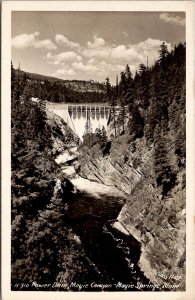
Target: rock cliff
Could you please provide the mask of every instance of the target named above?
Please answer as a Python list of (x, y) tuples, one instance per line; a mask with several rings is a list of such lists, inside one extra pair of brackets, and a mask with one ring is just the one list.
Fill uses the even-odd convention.
[[(132, 142), (127, 134), (113, 140), (109, 155), (103, 156), (102, 155), (98, 145), (93, 146), (90, 150), (83, 146), (79, 160), (80, 162), (80, 175), (91, 180), (101, 182), (116, 187), (126, 194), (126, 202), (121, 211), (118, 217), (118, 222), (132, 235), (142, 244), (142, 250), (139, 265), (145, 276), (155, 283), (161, 285), (164, 290), (183, 290), (185, 287), (185, 186), (185, 171), (184, 167), (178, 167), (177, 175), (173, 186), (167, 194), (163, 196), (163, 190), (162, 186), (156, 183), (156, 175), (154, 161), (154, 157), (155, 147), (153, 143), (148, 146), (145, 136)], [(175, 155), (175, 149), (173, 145), (169, 150), (169, 154), (176, 166)], [(168, 284), (177, 285), (172, 289)]]
[(53, 144), (52, 147), (52, 154), (55, 156), (60, 153), (66, 148), (70, 148), (72, 146), (76, 145), (77, 141), (78, 141), (78, 137), (73, 131), (65, 122), (64, 120), (50, 110), (46, 110), (47, 114), (47, 122), (51, 129), (51, 135)]

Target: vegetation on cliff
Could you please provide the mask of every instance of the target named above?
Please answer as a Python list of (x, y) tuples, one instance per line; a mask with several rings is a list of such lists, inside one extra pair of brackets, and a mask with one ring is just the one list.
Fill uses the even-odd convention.
[[(162, 187), (162, 194), (166, 195), (171, 189), (175, 185), (178, 169), (185, 167), (185, 60), (185, 44), (179, 44), (169, 53), (164, 42), (159, 51), (159, 60), (150, 68), (140, 63), (139, 70), (133, 77), (128, 64), (122, 73), (119, 82), (117, 77), (117, 83), (115, 87), (111, 87), (108, 77), (106, 83), (107, 98), (111, 106), (111, 114), (108, 127), (111, 134), (111, 138), (115, 143), (114, 137), (118, 137), (125, 134), (126, 138), (126, 142), (130, 143), (133, 151), (135, 151), (135, 142), (137, 139), (144, 138), (146, 142), (146, 147), (153, 145), (154, 149), (153, 164), (155, 175), (157, 185)], [(175, 163), (173, 163), (173, 157), (170, 157), (170, 148), (174, 149), (174, 157)]]
[[(72, 281), (85, 281), (85, 276), (92, 276), (96, 271), (94, 267), (87, 257), (79, 239), (68, 225), (67, 216), (68, 203), (73, 199), (73, 186), (60, 172), (60, 170), (54, 159), (54, 154), (58, 153), (59, 147), (66, 146), (74, 141), (74, 136), (64, 123), (54, 117), (48, 121), (47, 114), (43, 100), (32, 101), (32, 90), (30, 89), (25, 76), (21, 73), (16, 72), (12, 66), (11, 75), (11, 97), (12, 113), (11, 136), (11, 167), (12, 173), (11, 208), (12, 230), (11, 235), (12, 239), (11, 246), (11, 259), (12, 263), (11, 282), (13, 290), (60, 290), (60, 285), (53, 286), (54, 282), (64, 283), (63, 291), (68, 289)], [(55, 144), (59, 139), (61, 143)]]
[[(180, 277), (177, 290), (185, 290), (185, 206), (186, 202), (185, 191), (186, 183), (185, 178), (186, 168), (185, 109), (186, 105), (185, 88), (186, 69), (185, 44), (179, 44), (170, 53), (163, 42), (159, 52), (159, 60), (150, 68), (141, 64), (138, 72), (132, 77), (129, 66), (121, 73), (121, 77), (115, 88), (112, 88), (107, 79), (107, 96), (111, 106), (111, 117), (108, 125), (109, 145), (109, 152), (105, 157), (96, 144), (89, 148), (85, 145), (81, 148), (83, 153), (80, 157), (80, 174), (88, 179), (114, 186), (128, 194), (126, 203), (121, 211), (118, 219), (125, 227), (142, 245), (142, 251), (139, 264), (145, 275), (153, 282), (163, 283), (163, 279), (158, 275), (159, 271), (166, 275), (174, 274)], [(175, 284), (174, 279), (169, 279), (170, 283)]]

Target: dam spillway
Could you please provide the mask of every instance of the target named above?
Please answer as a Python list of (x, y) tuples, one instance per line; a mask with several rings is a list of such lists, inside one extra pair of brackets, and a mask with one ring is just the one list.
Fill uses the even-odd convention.
[(78, 104), (66, 103), (47, 103), (47, 109), (51, 110), (52, 111), (63, 119), (68, 125), (78, 136), (81, 140), (83, 139), (83, 135), (85, 131), (85, 127), (88, 116), (90, 119), (92, 131), (94, 133), (96, 128), (101, 128), (104, 126), (106, 130), (109, 117), (110, 109), (111, 108), (107, 105), (103, 104), (84, 104), (76, 103)]

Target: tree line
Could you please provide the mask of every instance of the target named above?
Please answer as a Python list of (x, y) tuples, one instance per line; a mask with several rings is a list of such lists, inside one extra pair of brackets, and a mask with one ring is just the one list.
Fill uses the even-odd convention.
[[(185, 166), (185, 121), (186, 87), (185, 83), (186, 67), (186, 44), (179, 43), (169, 52), (164, 41), (159, 48), (159, 58), (151, 68), (141, 63), (133, 78), (129, 65), (127, 65), (125, 69), (120, 75), (120, 80), (117, 76), (115, 87), (111, 86), (109, 78), (106, 78), (106, 95), (111, 107), (110, 125), (113, 127), (113, 136), (117, 136), (125, 133), (129, 136), (131, 142), (143, 137), (146, 139), (147, 145), (153, 144), (155, 149), (155, 159), (154, 163), (156, 171), (157, 184), (163, 185), (165, 194), (175, 182), (177, 170), (173, 166), (169, 153), (170, 143), (174, 144), (178, 167)], [(168, 136), (171, 131), (173, 136)]]
[[(185, 82), (185, 51), (186, 45), (181, 43), (179, 45), (175, 46), (173, 50), (169, 52), (164, 41), (159, 49), (159, 58), (151, 68), (141, 63), (133, 78), (130, 68), (128, 64), (126, 65), (125, 70), (121, 72), (120, 79), (116, 78), (116, 86), (111, 86), (109, 78), (106, 78), (106, 95), (111, 107), (111, 117), (114, 123), (115, 136), (124, 132), (125, 127), (131, 131), (129, 132), (136, 135), (134, 136), (142, 136), (144, 132), (144, 125), (146, 118), (146, 111), (148, 110), (149, 106), (153, 108), (150, 120), (151, 130), (145, 133), (151, 137), (153, 130), (160, 119), (166, 119), (168, 114), (168, 108), (170, 104), (170, 94), (173, 95), (175, 91), (177, 95), (181, 93), (181, 88), (183, 92), (183, 85)], [(124, 125), (128, 122), (127, 126)]]
[[(28, 87), (31, 91), (31, 96), (35, 98), (43, 99), (50, 102), (59, 103), (98, 103), (96, 102), (102, 103), (106, 102), (106, 99), (104, 89), (104, 85), (99, 83), (91, 83), (89, 84), (97, 86), (97, 90), (93, 91), (87, 91), (87, 82), (81, 81), (74, 81), (77, 86), (77, 90), (73, 88), (70, 80), (70, 84), (67, 84), (67, 82), (62, 80), (51, 80), (47, 77), (42, 75), (40, 77), (36, 74), (27, 73), (23, 71), (19, 70), (15, 70), (18, 75), (25, 81)], [(79, 86), (84, 84), (85, 82), (86, 87), (86, 91), (79, 91)]]

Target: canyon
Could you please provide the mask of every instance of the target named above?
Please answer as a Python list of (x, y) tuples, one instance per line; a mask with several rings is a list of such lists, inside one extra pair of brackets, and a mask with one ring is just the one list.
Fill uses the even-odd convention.
[[(103, 155), (98, 144), (93, 145), (90, 149), (83, 145), (75, 147), (72, 154), (71, 148), (66, 150), (65, 161), (61, 162), (63, 165), (63, 171), (70, 179), (72, 183), (79, 192), (87, 192), (88, 196), (99, 199), (100, 202), (105, 198), (109, 207), (108, 201), (112, 202), (112, 198), (116, 200), (116, 194), (119, 203), (123, 203), (111, 223), (111, 228), (135, 240), (140, 246), (140, 256), (137, 262), (139, 269), (143, 276), (157, 286), (164, 286), (165, 291), (168, 285), (177, 283), (174, 278), (180, 278), (178, 286), (174, 289), (179, 290), (185, 289), (185, 279), (184, 281), (185, 268), (183, 263), (185, 259), (185, 246), (184, 242), (185, 238), (185, 170), (181, 168), (178, 174), (176, 183), (173, 189), (162, 200), (162, 187), (158, 187), (156, 183), (156, 177), (153, 164), (154, 152), (154, 144), (148, 145), (144, 137), (131, 142), (128, 133), (112, 140), (109, 154)], [(66, 161), (76, 157), (71, 167), (69, 163), (67, 168)], [(170, 155), (174, 154), (174, 148), (170, 149)], [(165, 278), (169, 278), (167, 283)], [(69, 171), (72, 166), (72, 172)]]

